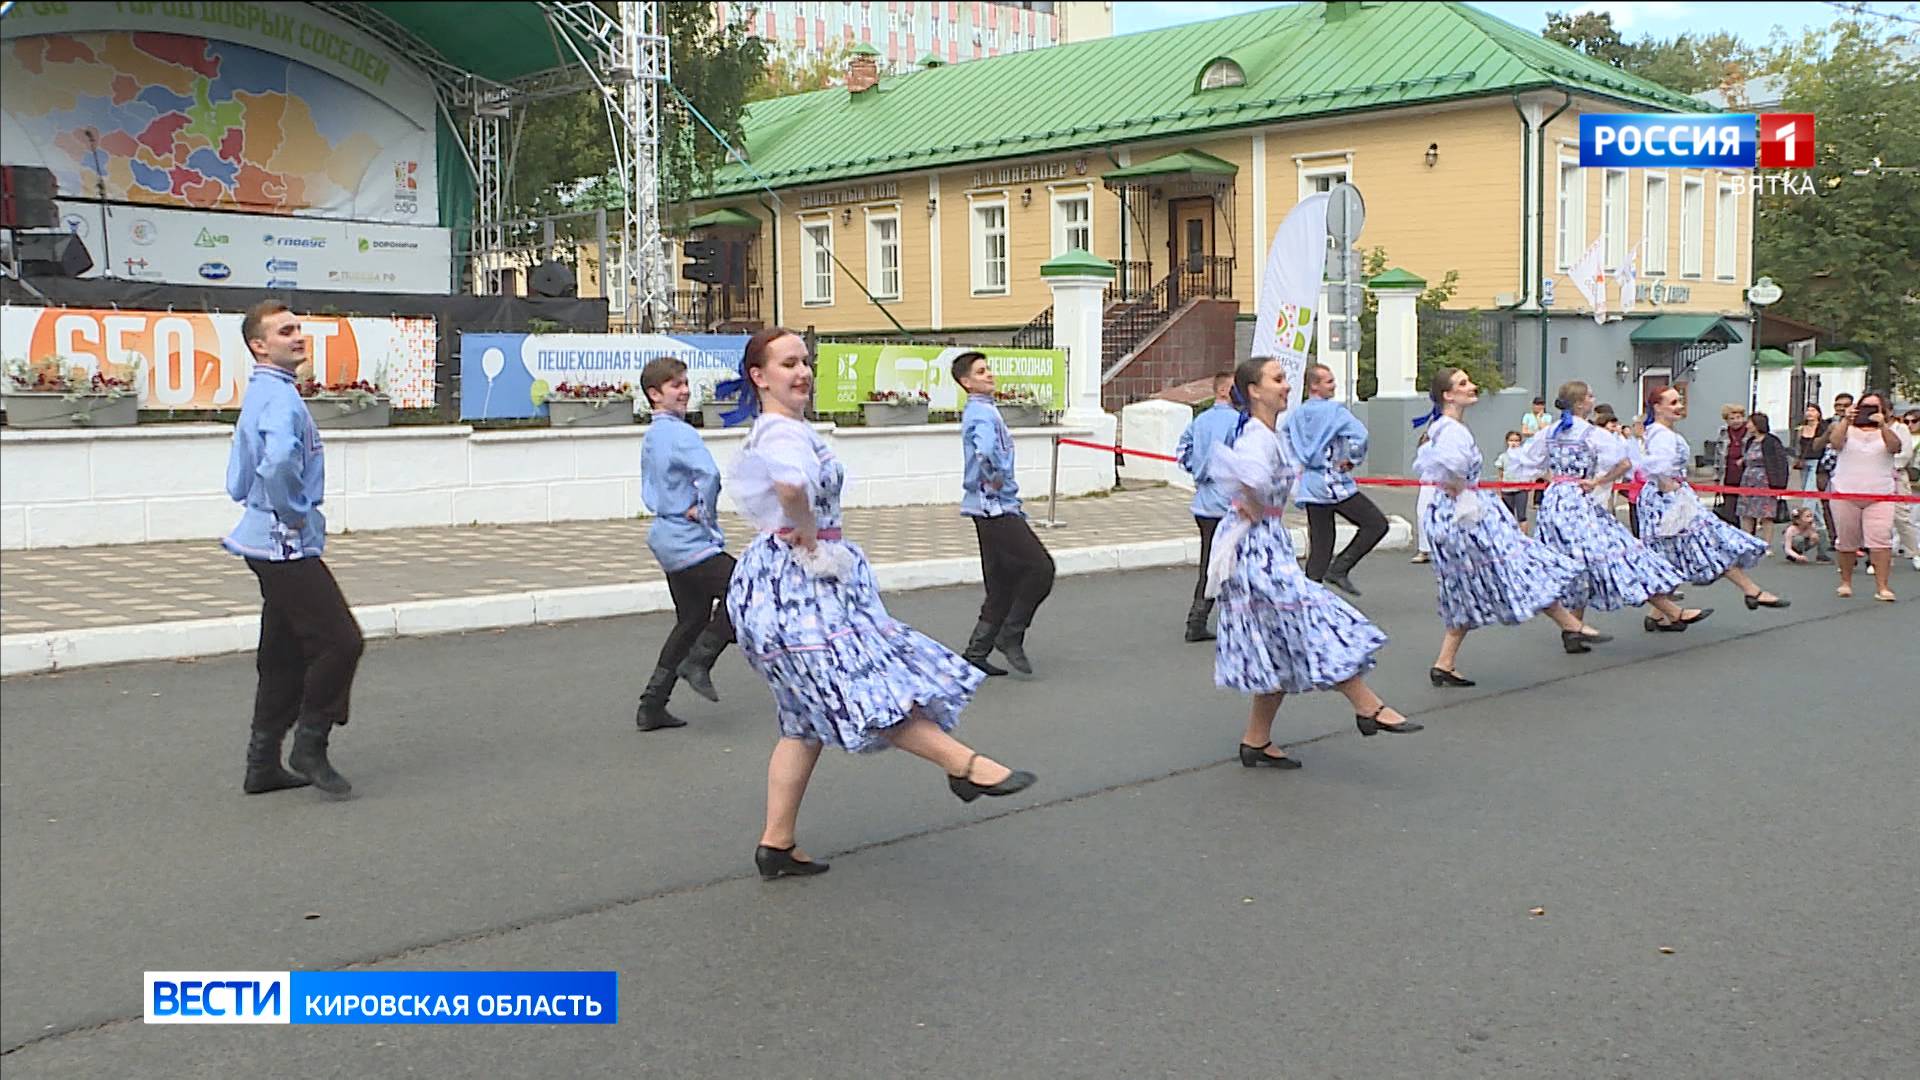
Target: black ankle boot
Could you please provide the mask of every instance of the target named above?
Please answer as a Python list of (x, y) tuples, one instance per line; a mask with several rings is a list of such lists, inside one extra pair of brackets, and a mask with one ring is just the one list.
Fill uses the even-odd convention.
[(1191, 643), (1215, 640), (1216, 635), (1208, 629), (1208, 620), (1215, 602), (1211, 599), (1202, 597), (1193, 601), (1188, 615), (1184, 641)]
[(288, 766), (321, 790), (333, 795), (343, 796), (351, 792), (351, 784), (335, 770), (329, 761), (327, 751), (331, 725), (301, 723), (295, 729), (293, 747), (287, 762)]
[(639, 701), (635, 719), (636, 727), (642, 731), (684, 727), (687, 723), (667, 711), (666, 705), (677, 676), (674, 670), (663, 666), (656, 668)]
[(1033, 674), (1033, 668), (1024, 650), (1024, 634), (1027, 627), (1008, 623), (1002, 627), (995, 641), (995, 646), (1007, 660), (1013, 669), (1023, 674)]
[(711, 680), (711, 667), (731, 640), (710, 629), (701, 634), (686, 658), (679, 664), (674, 673), (699, 695), (713, 702), (718, 702), (719, 698)]
[(1000, 629), (993, 624), (985, 621), (979, 621), (975, 627), (962, 655), (964, 659), (988, 676), (1003, 676), (1007, 674), (1006, 670), (991, 662), (989, 658)]
[(308, 780), (285, 769), (281, 763), (281, 750), (286, 732), (284, 728), (273, 730), (256, 723), (250, 733), (243, 790), (247, 794), (257, 794), (308, 786)]

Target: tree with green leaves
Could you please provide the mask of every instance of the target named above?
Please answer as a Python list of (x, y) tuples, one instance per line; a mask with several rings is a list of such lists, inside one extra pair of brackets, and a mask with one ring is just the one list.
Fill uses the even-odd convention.
[(843, 42), (830, 46), (809, 60), (782, 53), (772, 56), (767, 62), (763, 76), (747, 93), (746, 100), (752, 102), (820, 90), (844, 84), (852, 49), (852, 45)]
[(1684, 33), (1668, 40), (1644, 35), (1633, 42), (1626, 41), (1614, 26), (1609, 12), (1548, 13), (1544, 36), (1619, 69), (1677, 91), (1690, 94), (1741, 83), (1763, 63), (1761, 54), (1734, 34), (1722, 32), (1699, 36)]
[(1815, 115), (1815, 167), (1809, 171), (1813, 191), (1763, 187), (1756, 206), (1755, 271), (1782, 286), (1783, 299), (1770, 310), (1827, 330), (1833, 337), (1820, 344), (1851, 347), (1871, 358), (1875, 383), (1886, 387), (1890, 376), (1908, 396), (1920, 395), (1920, 52), (1914, 37), (1865, 20), (1842, 19), (1823, 30), (1809, 32), (1781, 49), (1773, 70), (1786, 80), (1782, 111)]

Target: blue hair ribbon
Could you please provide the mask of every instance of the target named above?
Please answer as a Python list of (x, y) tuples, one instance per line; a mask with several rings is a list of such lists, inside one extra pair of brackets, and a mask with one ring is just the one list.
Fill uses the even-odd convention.
[(1411, 421), (1411, 427), (1415, 430), (1419, 430), (1438, 418), (1442, 415), (1442, 408), (1436, 403), (1427, 414)]
[(1657, 420), (1656, 410), (1654, 405), (1648, 404), (1643, 420), (1643, 424), (1647, 426), (1653, 425)]
[(751, 421), (758, 412), (759, 396), (748, 384), (744, 375), (718, 383), (714, 389), (715, 401), (723, 401), (730, 397), (737, 397), (736, 407), (721, 415), (724, 427), (731, 427)]
[(1570, 407), (1562, 406), (1559, 420), (1554, 429), (1556, 435), (1563, 434), (1573, 426), (1573, 414)]

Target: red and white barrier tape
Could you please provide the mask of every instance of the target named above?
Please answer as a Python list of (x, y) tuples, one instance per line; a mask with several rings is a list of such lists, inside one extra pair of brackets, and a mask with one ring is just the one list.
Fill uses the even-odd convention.
[[(1920, 495), (1869, 494), (1758, 488), (1709, 484), (1691, 485), (1695, 491), (1739, 496), (1773, 497), (1792, 500), (1805, 499), (1842, 500), (1852, 502), (1880, 502), (1920, 504)], [(1089, 442), (1065, 437), (1058, 439), (1059, 444), (1178, 464), (1178, 458), (1158, 453)], [(1482, 490), (1507, 491), (1543, 490), (1551, 485), (1542, 481), (1518, 482), (1482, 480), (1478, 486)], [(1416, 478), (1355, 476), (1356, 484), (1385, 487), (1421, 487), (1424, 483)], [(1644, 484), (1622, 481), (1614, 485), (1615, 491), (1632, 493)]]

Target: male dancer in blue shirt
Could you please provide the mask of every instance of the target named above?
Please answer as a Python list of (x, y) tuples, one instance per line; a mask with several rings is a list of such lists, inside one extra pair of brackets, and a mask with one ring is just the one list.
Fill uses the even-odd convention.
[(666, 356), (651, 361), (642, 371), (641, 384), (652, 410), (652, 420), (641, 447), (642, 500), (654, 518), (648, 534), (648, 546), (665, 571), (677, 621), (660, 652), (655, 670), (640, 699), (635, 725), (643, 732), (686, 725), (665, 707), (676, 680), (683, 680), (704, 698), (719, 700), (710, 675), (713, 662), (736, 637), (724, 602), (736, 560), (726, 553), (717, 519), (721, 472), (697, 431), (685, 419), (691, 395), (685, 363)]
[[(269, 299), (253, 306), (243, 318), (242, 336), (255, 362), (234, 433), (226, 479), (228, 495), (245, 506), (241, 519), (222, 542), (226, 550), (243, 558), (258, 580), (263, 602), (256, 662), (258, 681), (243, 791), (254, 794), (313, 785), (330, 794), (344, 797), (352, 788), (328, 760), (328, 743), (333, 726), (347, 724), (351, 685), (363, 647), (362, 632), (336, 582), (321, 558), (325, 544), (323, 445), (308, 410), (295, 387), (295, 369), (307, 359), (308, 345), (297, 318), (284, 303)], [(283, 769), (279, 752), (289, 728), (294, 730), (293, 748)]]
[[(1305, 367), (1306, 398), (1286, 418), (1281, 436), (1288, 439), (1302, 467), (1293, 501), (1306, 511), (1309, 530), (1309, 550), (1304, 573), (1311, 580), (1332, 585), (1357, 598), (1360, 594), (1347, 575), (1389, 532), (1385, 516), (1365, 494), (1360, 493), (1350, 470), (1364, 458), (1369, 442), (1366, 427), (1343, 405), (1333, 400), (1336, 388), (1332, 369), (1316, 362)], [(1357, 533), (1336, 558), (1333, 553), (1336, 514), (1354, 525)]]
[(1211, 641), (1216, 637), (1207, 626), (1215, 602), (1204, 594), (1213, 539), (1221, 520), (1230, 512), (1230, 496), (1210, 474), (1209, 464), (1214, 449), (1228, 442), (1237, 429), (1242, 415), (1231, 400), (1233, 372), (1219, 372), (1213, 378), (1214, 403), (1192, 420), (1179, 438), (1176, 451), (1179, 465), (1195, 479), (1195, 492), (1190, 508), (1200, 533), (1201, 545), (1198, 579), (1188, 617), (1185, 638), (1189, 642)]
[(1007, 674), (987, 658), (996, 647), (1015, 670), (1031, 675), (1033, 669), (1024, 649), (1024, 636), (1036, 611), (1052, 590), (1056, 564), (1026, 520), (1016, 484), (1013, 440), (993, 400), (996, 380), (983, 353), (970, 351), (954, 357), (951, 374), (968, 395), (962, 416), (964, 489), (961, 513), (973, 519), (979, 544), (986, 594), (976, 627), (962, 656), (989, 676)]

